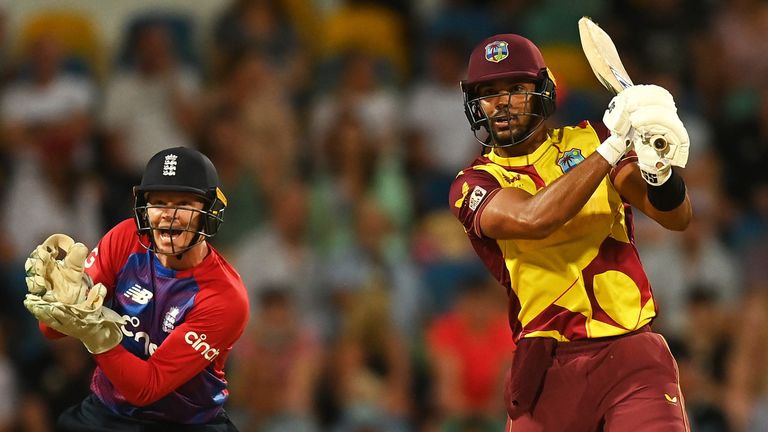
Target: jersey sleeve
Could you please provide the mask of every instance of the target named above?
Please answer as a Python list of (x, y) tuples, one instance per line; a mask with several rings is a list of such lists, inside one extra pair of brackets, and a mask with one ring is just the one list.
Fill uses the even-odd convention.
[(465, 231), (478, 237), (482, 237), (479, 222), (481, 214), (484, 208), (491, 199), (502, 187), (495, 178), (485, 171), (470, 168), (461, 172), (452, 183), (449, 194), (450, 207), (453, 214), (457, 217), (464, 227)]
[(112, 293), (115, 286), (117, 275), (121, 268), (124, 264), (131, 250), (136, 237), (135, 228), (135, 224), (133, 220), (129, 219), (122, 222), (116, 226), (105, 235), (91, 252), (85, 262), (85, 272), (90, 276), (94, 283), (103, 283), (107, 288), (109, 297)]
[(247, 299), (243, 296), (236, 299), (217, 291), (204, 298), (199, 299), (199, 303), (189, 312), (185, 321), (174, 329), (147, 360), (139, 359), (120, 345), (109, 351), (94, 356), (98, 365), (116, 388), (129, 403), (138, 406), (146, 406), (162, 398), (205, 369), (216, 365), (218, 370), (223, 369), (223, 364), (234, 343), (241, 335), (247, 322), (248, 312)]

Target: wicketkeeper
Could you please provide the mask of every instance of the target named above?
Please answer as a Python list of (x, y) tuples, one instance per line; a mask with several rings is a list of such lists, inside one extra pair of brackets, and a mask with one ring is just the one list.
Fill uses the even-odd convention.
[(228, 386), (224, 371), (225, 360), (233, 345), (243, 332), (249, 313), (246, 291), (238, 274), (208, 242), (219, 231), (227, 201), (221, 190), (216, 169), (208, 158), (196, 150), (181, 147), (163, 150), (152, 157), (147, 165), (140, 185), (135, 188), (134, 219), (125, 220), (109, 231), (92, 251), (63, 234), (54, 234), (33, 250), (25, 265), (29, 292), (23, 304), (39, 320), (41, 329), (48, 338), (68, 336), (79, 338), (98, 364), (92, 378), (90, 395), (78, 405), (67, 409), (58, 420), (57, 430), (78, 432), (97, 431), (236, 431), (223, 408), (228, 396)]

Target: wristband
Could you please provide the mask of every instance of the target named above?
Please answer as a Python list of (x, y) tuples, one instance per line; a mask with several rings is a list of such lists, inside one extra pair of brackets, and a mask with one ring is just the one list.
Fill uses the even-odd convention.
[(661, 211), (670, 211), (675, 209), (685, 200), (686, 194), (686, 187), (682, 177), (673, 169), (670, 178), (662, 184), (658, 186), (647, 185), (647, 192), (648, 198), (653, 207)]

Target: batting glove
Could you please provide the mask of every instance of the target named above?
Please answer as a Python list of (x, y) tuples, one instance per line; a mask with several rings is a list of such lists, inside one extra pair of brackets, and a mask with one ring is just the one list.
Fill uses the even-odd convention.
[(630, 126), (636, 130), (635, 145), (636, 152), (640, 144), (650, 146), (658, 153), (658, 157), (667, 159), (672, 166), (686, 167), (689, 151), (689, 137), (687, 131), (677, 113), (677, 109), (672, 95), (665, 89), (656, 85), (636, 85), (626, 89), (620, 94), (623, 98), (629, 117)]
[(662, 156), (650, 145), (636, 144), (634, 148), (638, 158), (638, 163), (643, 179), (649, 184), (655, 186), (659, 186), (663, 184), (670, 178), (672, 173), (670, 160)]
[(682, 122), (677, 115), (676, 110), (658, 106), (649, 106), (638, 109), (630, 115), (632, 125), (638, 132), (635, 142), (635, 149), (646, 147), (657, 153), (658, 157), (668, 160), (671, 165), (683, 167), (687, 164), (690, 146), (688, 133)]
[(627, 107), (627, 101), (624, 91), (615, 96), (608, 105), (603, 117), (603, 122), (610, 131), (612, 135), (598, 146), (597, 150), (611, 165), (615, 165), (631, 147), (633, 132), (631, 129), (630, 112)]

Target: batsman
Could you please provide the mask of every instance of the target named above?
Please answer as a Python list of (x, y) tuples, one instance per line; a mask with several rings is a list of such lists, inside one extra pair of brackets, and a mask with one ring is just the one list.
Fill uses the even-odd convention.
[(229, 395), (224, 365), (227, 355), (244, 330), (249, 308), (245, 288), (238, 274), (207, 241), (219, 231), (227, 201), (219, 186), (218, 173), (208, 158), (196, 150), (179, 147), (160, 151), (148, 162), (140, 185), (135, 187), (134, 218), (123, 221), (108, 232), (93, 250), (63, 234), (54, 234), (33, 250), (25, 264), (28, 293), (23, 304), (39, 320), (41, 330), (48, 338), (73, 337), (79, 339), (93, 356), (96, 366), (90, 386), (91, 394), (81, 403), (66, 410), (57, 421), (56, 430), (80, 432), (151, 431), (237, 431), (222, 407)]
[[(449, 206), (464, 227), (476, 253), (508, 293), (508, 319), (518, 348), (506, 383), (505, 400), (508, 413), (508, 431), (634, 432), (689, 431), (676, 363), (663, 337), (651, 328), (658, 306), (634, 244), (633, 211), (639, 210), (669, 230), (682, 231), (693, 217), (684, 181), (677, 167), (685, 167), (689, 144), (688, 134), (678, 116), (672, 94), (657, 85), (635, 85), (612, 98), (600, 123), (583, 122), (573, 126), (551, 128), (547, 121), (556, 109), (556, 83), (536, 45), (518, 34), (498, 34), (480, 42), (470, 54), (466, 80), (461, 82), (466, 116), (483, 152), (458, 174), (451, 186)], [(660, 138), (667, 144), (660, 150), (652, 142)]]

